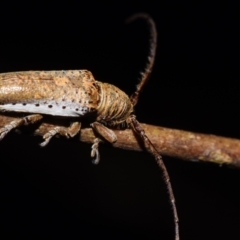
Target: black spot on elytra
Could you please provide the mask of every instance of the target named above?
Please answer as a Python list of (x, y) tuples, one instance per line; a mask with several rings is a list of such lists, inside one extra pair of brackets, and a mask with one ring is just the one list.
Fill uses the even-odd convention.
[(48, 105), (49, 108), (52, 108), (52, 105)]
[(22, 103), (23, 107), (24, 106), (28, 105), (26, 103)]
[(79, 111), (79, 109), (77, 108), (74, 110)]
[(66, 107), (67, 106), (62, 106), (62, 109), (65, 109)]
[(39, 107), (39, 104), (35, 104), (36, 107)]

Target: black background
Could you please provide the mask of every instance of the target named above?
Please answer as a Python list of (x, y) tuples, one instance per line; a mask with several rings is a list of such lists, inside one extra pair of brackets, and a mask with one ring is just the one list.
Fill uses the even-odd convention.
[[(144, 68), (148, 51), (148, 28), (142, 20), (125, 26), (124, 19), (137, 12), (148, 12), (156, 22), (159, 36), (156, 62), (150, 81), (142, 94), (136, 111), (139, 121), (160, 126), (236, 138), (240, 138), (239, 121), (239, 17), (237, 5), (232, 1), (185, 2), (181, 1), (148, 1), (135, 2), (113, 1), (109, 3), (95, 1), (49, 2), (15, 3), (1, 4), (0, 25), (0, 72), (36, 70), (89, 69), (97, 80), (114, 84), (130, 95), (134, 90), (140, 71)], [(0, 197), (1, 235), (7, 234), (9, 238), (30, 237), (72, 239), (130, 239), (140, 237), (144, 239), (174, 239), (174, 231), (173, 220), (165, 186), (161, 174), (153, 158), (146, 153), (119, 150), (106, 146), (101, 146), (101, 163), (97, 166), (92, 166), (90, 159), (90, 145), (77, 142), (76, 140), (55, 139), (45, 148), (40, 148), (38, 144), (42, 138), (12, 133), (0, 143)], [(240, 206), (240, 171), (229, 167), (185, 161), (164, 156), (174, 189), (180, 221), (180, 239), (239, 239)]]

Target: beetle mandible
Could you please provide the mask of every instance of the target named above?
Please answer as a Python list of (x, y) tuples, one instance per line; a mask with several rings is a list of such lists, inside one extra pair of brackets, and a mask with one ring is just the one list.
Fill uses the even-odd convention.
[[(154, 63), (157, 43), (157, 33), (155, 24), (151, 17), (143, 12), (132, 16), (128, 21), (129, 22), (139, 18), (146, 20), (150, 27), (150, 51), (145, 69), (136, 90), (130, 98), (121, 90), (113, 85), (95, 80), (91, 72), (86, 70), (46, 71), (35, 71), (4, 73), (0, 74), (0, 111), (20, 112), (29, 114), (22, 118), (19, 118), (11, 122), (0, 129), (0, 140), (4, 138), (11, 130), (23, 125), (32, 124), (42, 119), (44, 115), (48, 115), (66, 117), (70, 117), (76, 119), (69, 127), (57, 126), (46, 133), (43, 137), (44, 141), (39, 145), (43, 146), (47, 145), (51, 138), (57, 134), (67, 137), (74, 137), (81, 129), (80, 117), (94, 116), (95, 120), (91, 126), (101, 137), (111, 143), (117, 142), (117, 138), (111, 128), (131, 128), (143, 141), (147, 150), (154, 156), (164, 175), (164, 180), (167, 186), (174, 217), (175, 227), (175, 240), (179, 240), (179, 236), (178, 215), (175, 203), (175, 199), (170, 181), (169, 175), (160, 155), (145, 133), (133, 112), (134, 107), (138, 101), (139, 94), (149, 78)], [(101, 138), (96, 138), (92, 146), (91, 156), (95, 158), (93, 163), (98, 163), (100, 158), (98, 148)]]

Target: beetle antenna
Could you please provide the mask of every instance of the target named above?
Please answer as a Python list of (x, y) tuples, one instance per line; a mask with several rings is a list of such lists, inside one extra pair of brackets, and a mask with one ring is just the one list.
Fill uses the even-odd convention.
[(170, 205), (171, 203), (174, 218), (175, 230), (175, 240), (179, 240), (179, 221), (175, 199), (169, 175), (165, 165), (160, 154), (159, 154), (157, 150), (147, 136), (144, 130), (141, 125), (137, 120), (135, 115), (130, 115), (128, 121), (129, 124), (134, 131), (143, 141), (146, 148), (154, 157), (155, 158), (158, 165), (162, 171), (163, 172), (164, 180), (165, 183), (167, 188), (170, 200)]
[(129, 23), (138, 19), (145, 19), (148, 24), (150, 28), (150, 36), (149, 40), (150, 44), (150, 49), (149, 54), (147, 59), (147, 63), (144, 71), (142, 72), (141, 73), (141, 77), (140, 82), (137, 86), (137, 88), (135, 92), (131, 95), (130, 99), (134, 107), (137, 103), (139, 98), (140, 93), (147, 82), (151, 74), (155, 59), (157, 44), (157, 32), (155, 23), (151, 17), (148, 14), (144, 13), (138, 13), (136, 14), (135, 14), (126, 20), (126, 23)]

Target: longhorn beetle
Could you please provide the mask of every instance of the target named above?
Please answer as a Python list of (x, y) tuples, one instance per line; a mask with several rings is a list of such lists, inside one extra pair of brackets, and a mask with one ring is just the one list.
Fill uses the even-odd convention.
[[(7, 133), (20, 126), (32, 124), (42, 119), (46, 115), (69, 117), (76, 119), (69, 127), (57, 126), (48, 131), (43, 137), (44, 141), (39, 145), (43, 146), (47, 145), (51, 138), (57, 134), (67, 137), (74, 137), (81, 129), (81, 117), (93, 116), (96, 120), (90, 124), (97, 134), (107, 141), (113, 143), (117, 141), (117, 137), (111, 128), (132, 128), (135, 133), (142, 139), (146, 148), (154, 157), (162, 170), (169, 195), (174, 217), (175, 227), (175, 240), (179, 240), (179, 230), (177, 208), (176, 210), (175, 199), (170, 181), (169, 175), (160, 155), (145, 133), (143, 129), (133, 113), (134, 106), (137, 104), (140, 93), (149, 78), (154, 63), (157, 43), (157, 33), (155, 24), (151, 17), (143, 12), (132, 16), (126, 22), (130, 22), (139, 18), (146, 20), (150, 27), (150, 50), (146, 66), (136, 90), (129, 98), (125, 93), (115, 86), (107, 83), (103, 83), (95, 80), (91, 72), (84, 70), (50, 71), (33, 71), (4, 73), (0, 74), (0, 111), (4, 111), (28, 113), (29, 115), (14, 120), (0, 129), (0, 140), (4, 138)], [(101, 139), (96, 137), (92, 146), (91, 156), (95, 158), (93, 162), (98, 163), (100, 158), (98, 148)]]

